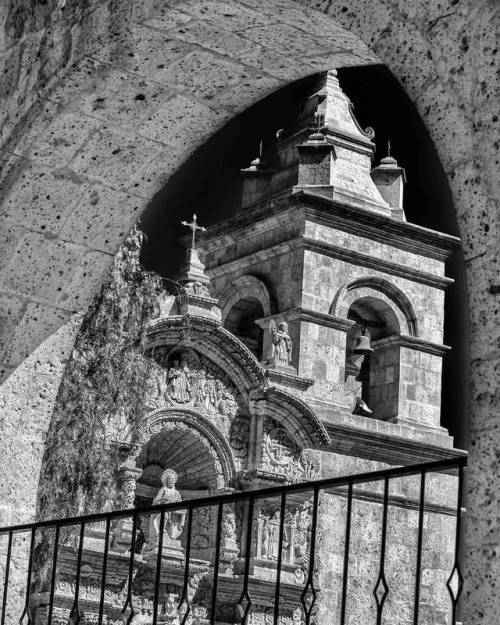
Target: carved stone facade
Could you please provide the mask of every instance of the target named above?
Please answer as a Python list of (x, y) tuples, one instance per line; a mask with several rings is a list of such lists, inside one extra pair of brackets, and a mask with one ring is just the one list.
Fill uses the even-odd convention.
[[(385, 177), (371, 177), (372, 135), (360, 129), (333, 71), (320, 91), (307, 101), (295, 126), (280, 136), (276, 155), (277, 171), (262, 170), (255, 164), (243, 172), (244, 212), (202, 233), (196, 248), (194, 241), (180, 277), (181, 288), (150, 324), (146, 354), (152, 364), (140, 440), (133, 446), (126, 431), (121, 444), (130, 447), (129, 457), (120, 469), (117, 500), (122, 507), (149, 505), (163, 488), (166, 469), (176, 475), (176, 501), (270, 485), (304, 482), (451, 455), (451, 439), (439, 423), (441, 362), (447, 349), (442, 343), (444, 289), (450, 281), (444, 277), (444, 261), (456, 244), (454, 238), (406, 224), (402, 204), (375, 183)], [(193, 607), (189, 622), (203, 624), (210, 618), (211, 571), (219, 549), (221, 601), (215, 607), (217, 623), (241, 622), (234, 599), (248, 545), (251, 549), (252, 579), (257, 592), (248, 622), (257, 625), (272, 622), (271, 610), (279, 551), (281, 523), (283, 596), (279, 622), (285, 625), (302, 624), (304, 615), (300, 597), (309, 571), (312, 540), (311, 490), (306, 496), (300, 489), (282, 505), (274, 498), (255, 500), (253, 533), (246, 542), (246, 504), (226, 505), (221, 512), (220, 545), (216, 545), (216, 507), (208, 505), (194, 509), (192, 517), (190, 590)], [(161, 593), (163, 623), (180, 623), (181, 569), (187, 543), (185, 513), (168, 513), (163, 529), (155, 516), (142, 522), (134, 585), (144, 622), (150, 622), (151, 555), (158, 556), (160, 534), (165, 539)], [(317, 624), (330, 623), (332, 610), (338, 610), (347, 493), (333, 489), (321, 493), (314, 544), (318, 547), (314, 573), (319, 597), (314, 614)], [(379, 546), (380, 486), (371, 485), (353, 495), (353, 560), (350, 579), (361, 589), (361, 601), (349, 607), (350, 622), (368, 622), (373, 601), (372, 588)], [(429, 542), (431, 579), (442, 577), (453, 549), (449, 522), (454, 504), (447, 491), (425, 516), (432, 533)], [(416, 488), (405, 482), (398, 491), (398, 524), (391, 537), (391, 549), (406, 553), (409, 541), (416, 541)], [(117, 576), (130, 546), (130, 528), (124, 523), (113, 529), (113, 566)], [(429, 589), (428, 613), (421, 625), (446, 621), (447, 606)], [(415, 589), (410, 575), (400, 573), (396, 559), (386, 570), (408, 594)], [(116, 597), (124, 592), (123, 579), (109, 595), (109, 617), (113, 622)], [(63, 611), (68, 581), (61, 577), (57, 608)], [(392, 181), (403, 186), (403, 176), (397, 164), (385, 163), (394, 169)], [(429, 482), (429, 494), (436, 495), (438, 482)], [(86, 554), (90, 568), (95, 554)], [(369, 410), (360, 412), (361, 401)]]

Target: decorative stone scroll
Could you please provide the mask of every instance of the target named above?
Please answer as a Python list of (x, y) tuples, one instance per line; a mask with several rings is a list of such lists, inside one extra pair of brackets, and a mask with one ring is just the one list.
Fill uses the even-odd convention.
[(320, 474), (319, 453), (311, 449), (300, 449), (292, 440), (285, 429), (272, 419), (266, 418), (264, 424), (261, 465), (258, 471), (275, 476), (279, 476), (291, 482), (308, 481), (319, 478)]

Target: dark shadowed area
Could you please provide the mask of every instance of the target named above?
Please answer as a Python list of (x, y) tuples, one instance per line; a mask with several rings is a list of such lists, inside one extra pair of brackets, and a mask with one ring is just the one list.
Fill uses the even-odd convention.
[[(170, 179), (169, 183), (154, 199), (142, 218), (142, 227), (148, 238), (143, 254), (143, 264), (167, 278), (174, 278), (185, 252), (178, 239), (188, 232), (179, 223), (196, 212), (201, 225), (210, 225), (231, 216), (240, 202), (241, 186), (239, 170), (247, 166), (257, 154), (262, 139), (265, 153), (272, 153), (276, 131), (291, 125), (304, 100), (318, 86), (319, 74), (291, 84), (261, 101), (234, 119), (205, 143)], [(454, 235), (459, 234), (448, 184), (433, 143), (412, 103), (398, 82), (384, 65), (339, 69), (340, 85), (353, 102), (356, 116), (362, 127), (371, 126), (375, 131), (376, 154), (374, 165), (387, 153), (389, 140), (391, 153), (406, 170), (407, 180), (404, 204), (407, 221)], [(447, 273), (456, 283), (447, 290), (445, 313), (445, 343), (454, 349), (444, 360), (442, 423), (456, 437), (455, 444), (460, 447), (465, 445), (468, 377), (468, 339), (465, 270), (462, 255), (459, 251), (449, 262)]]

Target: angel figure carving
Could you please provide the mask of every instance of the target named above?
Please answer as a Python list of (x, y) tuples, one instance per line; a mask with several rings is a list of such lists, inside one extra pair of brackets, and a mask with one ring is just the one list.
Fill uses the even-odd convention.
[(282, 321), (277, 326), (275, 320), (271, 318), (269, 325), (269, 330), (272, 340), (272, 344), (270, 358), (270, 362), (275, 365), (288, 366), (290, 365), (292, 357), (292, 342), (288, 332), (288, 326), (286, 322)]

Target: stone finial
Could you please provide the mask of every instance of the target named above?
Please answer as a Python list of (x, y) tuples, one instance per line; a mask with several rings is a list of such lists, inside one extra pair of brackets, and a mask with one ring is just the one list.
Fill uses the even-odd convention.
[(406, 176), (404, 168), (400, 167), (395, 159), (390, 153), (390, 141), (388, 144), (388, 155), (380, 160), (380, 164), (376, 167), (372, 169), (371, 175), (381, 195), (391, 208), (391, 217), (400, 220), (405, 221), (405, 216), (403, 208), (403, 196), (404, 186), (406, 182)]
[(373, 129), (369, 128), (363, 130), (354, 116), (352, 103), (347, 96), (342, 90), (339, 83), (336, 70), (330, 70), (327, 74), (324, 92), (326, 96), (323, 101), (319, 106), (318, 110), (323, 116), (324, 120), (324, 124), (332, 133), (340, 133), (357, 140), (372, 149), (374, 147), (372, 141), (375, 135)]
[(180, 286), (179, 291), (176, 297), (176, 308), (175, 313), (179, 313), (183, 315), (188, 314), (203, 316), (220, 321), (221, 319), (221, 312), (218, 306), (218, 300), (211, 297), (209, 289), (210, 281), (209, 277), (205, 272), (205, 266), (200, 259), (196, 246), (196, 233), (201, 232), (207, 229), (198, 225), (196, 213), (191, 222), (182, 221), (182, 224), (192, 230), (192, 236), (191, 245), (187, 252), (186, 258), (177, 277), (177, 281)]

